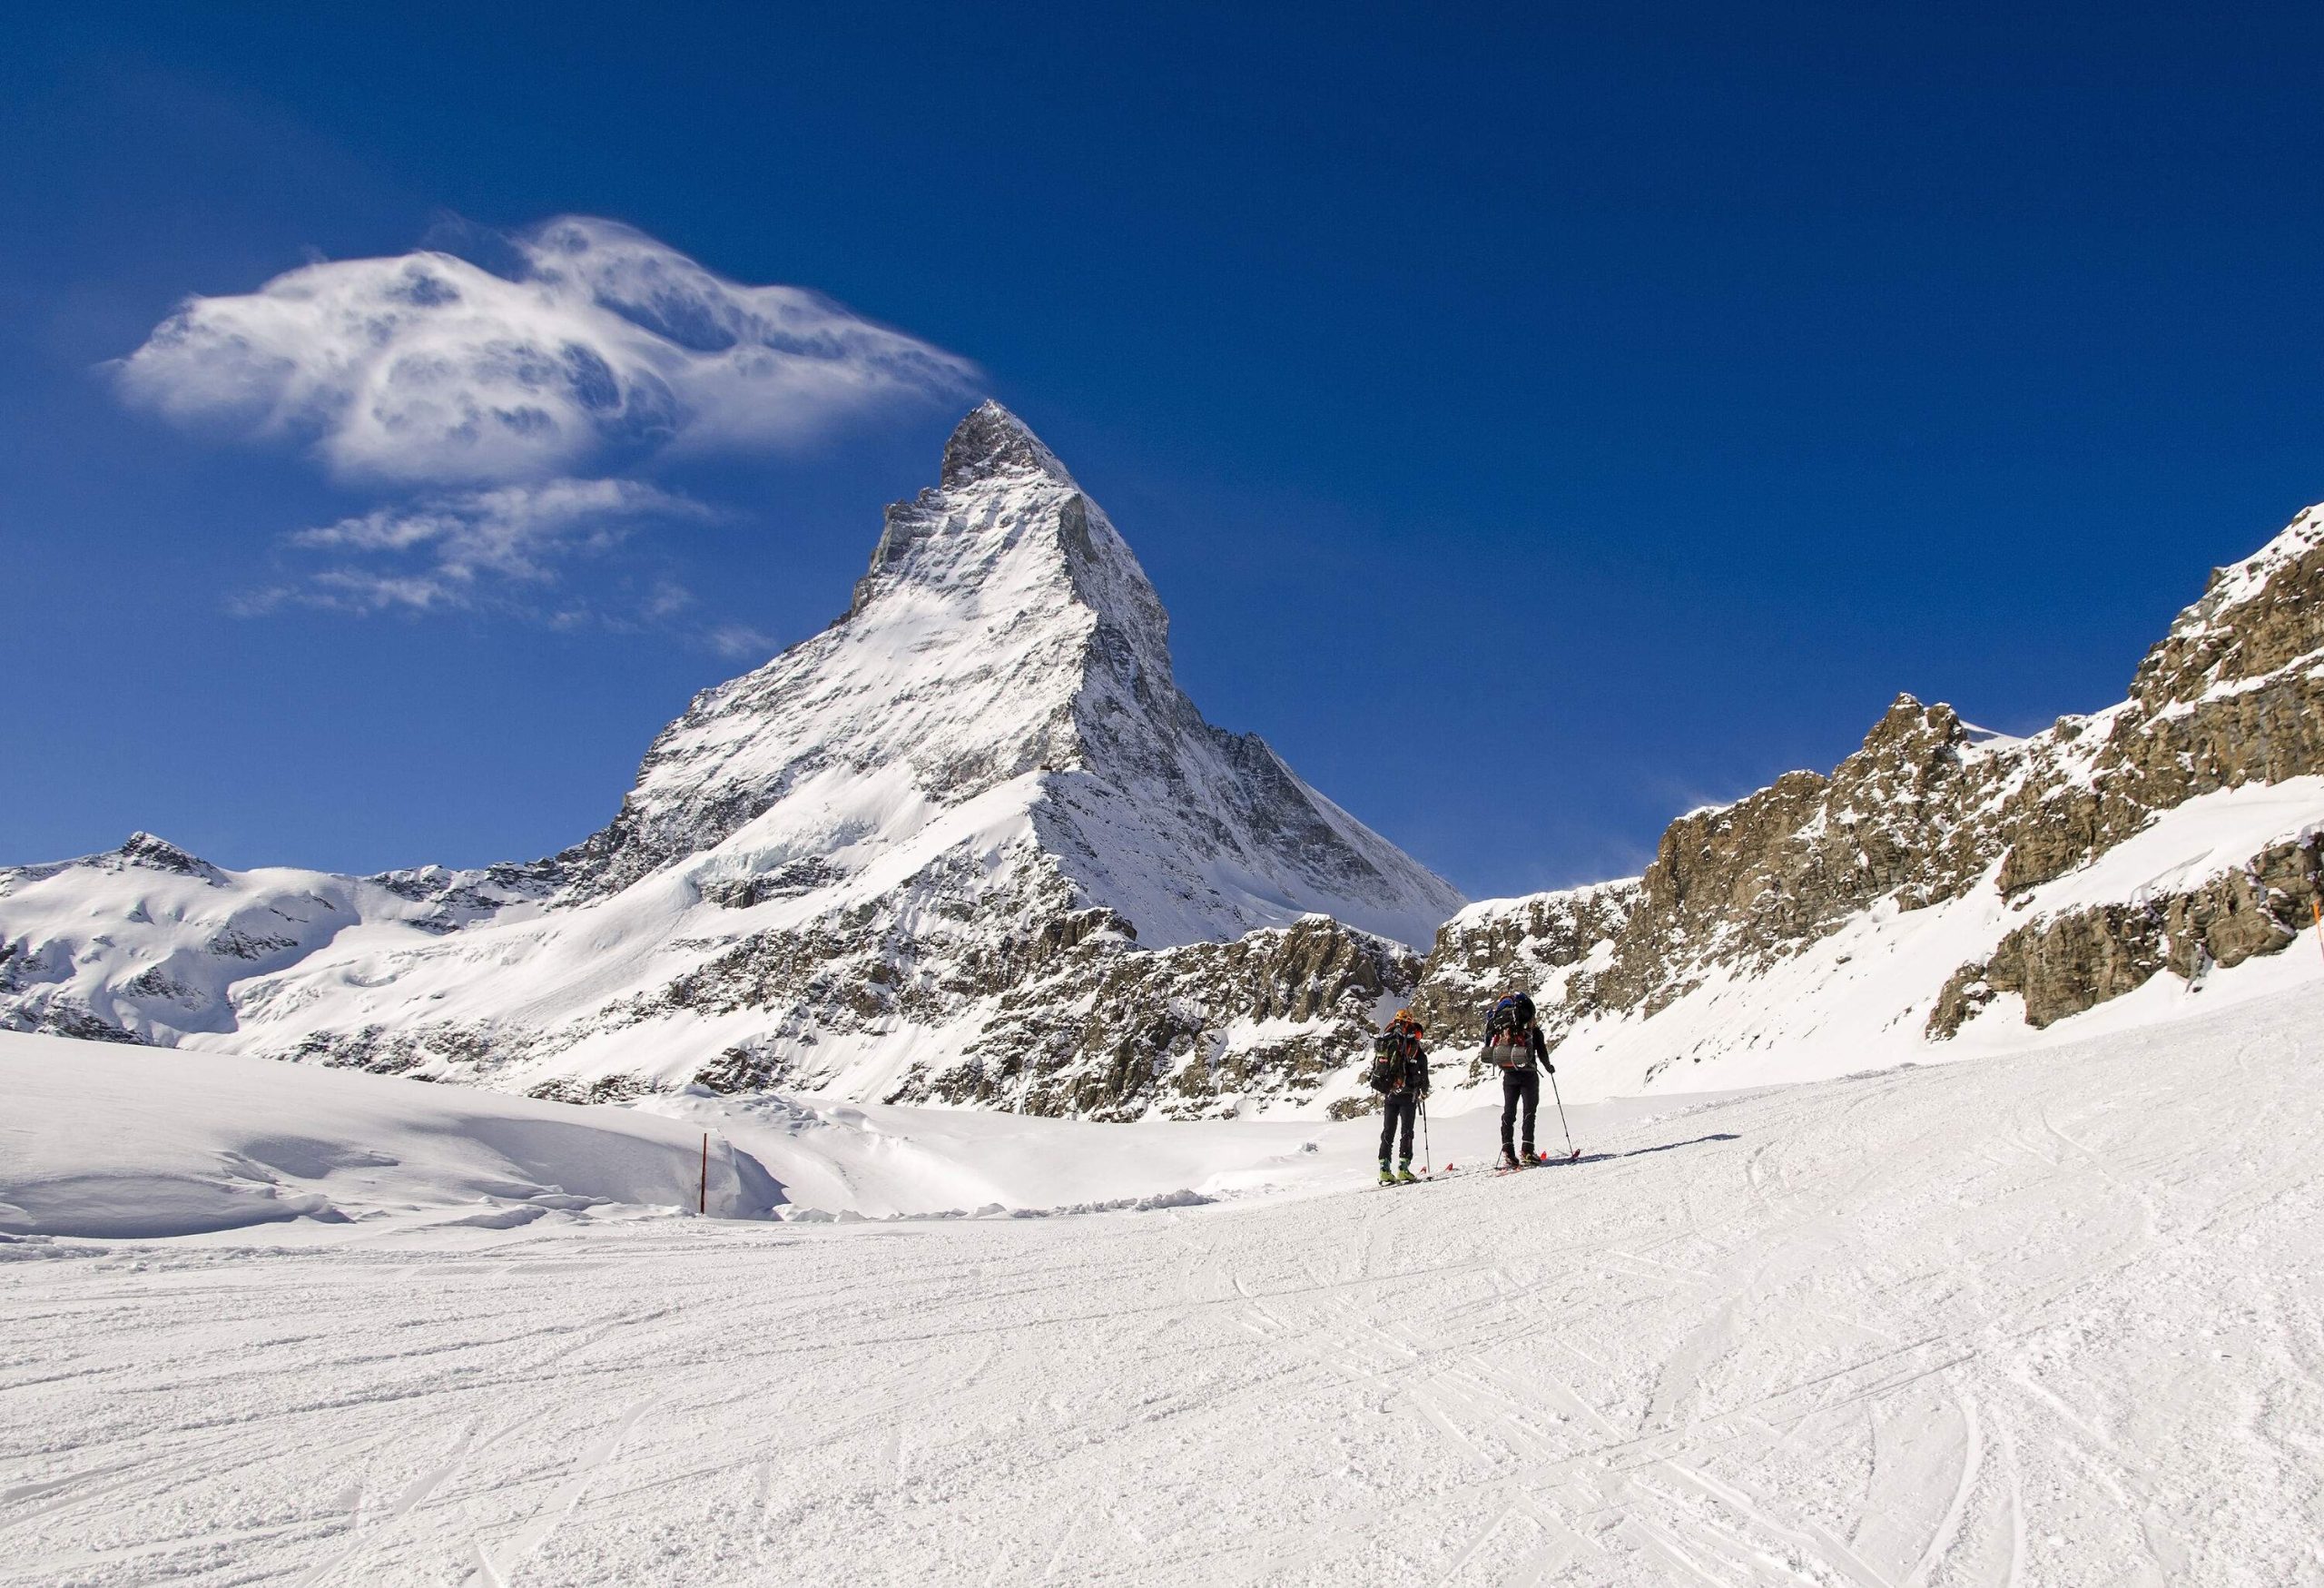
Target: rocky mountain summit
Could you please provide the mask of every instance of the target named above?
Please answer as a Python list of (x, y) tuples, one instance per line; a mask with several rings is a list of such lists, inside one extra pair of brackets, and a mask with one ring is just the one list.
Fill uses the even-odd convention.
[(1212, 727), (1175, 685), (1165, 609), (1125, 541), (1059, 460), (1013, 414), (988, 402), (953, 432), (935, 486), (892, 508), (845, 615), (761, 668), (704, 692), (655, 740), (611, 824), (547, 860), (462, 873), (430, 867), (367, 879), (213, 868), (142, 835), (111, 855), (0, 873), (0, 1024), (250, 1051), (586, 1098), (680, 1085), (810, 1088), (1122, 1118), (1301, 1092), (1362, 1047), (1381, 1002), (1413, 984), (1419, 944), (1462, 902), (1454, 890), (1304, 784), (1260, 739)]

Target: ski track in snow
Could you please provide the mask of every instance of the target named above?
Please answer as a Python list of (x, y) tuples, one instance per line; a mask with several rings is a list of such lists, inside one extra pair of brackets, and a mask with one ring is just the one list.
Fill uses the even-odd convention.
[[(0, 1262), (0, 1583), (545, 1584), (913, 1583), (1956, 1585), (2324, 1583), (2324, 1356), (2319, 995), (2309, 990), (2100, 1042), (1753, 1093), (1584, 1142), (1584, 1161), (1520, 1175), (1073, 1218), (804, 1227), (669, 1219), (350, 1235), (339, 1244), (56, 1243), (50, 1260)], [(1486, 1113), (1436, 1122), (1447, 1159), (1478, 1157), (1493, 1125)]]

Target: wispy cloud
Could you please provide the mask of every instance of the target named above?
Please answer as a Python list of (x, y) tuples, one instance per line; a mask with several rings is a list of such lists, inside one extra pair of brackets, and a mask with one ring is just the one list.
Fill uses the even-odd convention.
[[(287, 536), (283, 543), (292, 554), (289, 577), (235, 601), (235, 611), (251, 616), (290, 604), (355, 613), (469, 611), (508, 611), (570, 626), (606, 619), (603, 611), (560, 588), (574, 562), (612, 550), (647, 522), (711, 519), (713, 510), (686, 497), (630, 479), (561, 479), (424, 496), (409, 504), (384, 508)], [(678, 616), (694, 603), (692, 594), (667, 577), (657, 578), (617, 623), (658, 625)]]
[(974, 389), (974, 366), (924, 341), (873, 323), (803, 287), (737, 284), (640, 232), (606, 220), (565, 216), (505, 240), (499, 274), (444, 252), (313, 263), (281, 275), (250, 294), (190, 298), (115, 370), (124, 398), (177, 422), (305, 445), (339, 478), (446, 486), (537, 480), (628, 460), (665, 449), (750, 449), (796, 445), (842, 423), (905, 402), (957, 397)]
[(728, 661), (758, 660), (771, 656), (777, 648), (773, 636), (748, 625), (724, 624), (714, 626), (700, 636), (704, 645), (714, 654)]

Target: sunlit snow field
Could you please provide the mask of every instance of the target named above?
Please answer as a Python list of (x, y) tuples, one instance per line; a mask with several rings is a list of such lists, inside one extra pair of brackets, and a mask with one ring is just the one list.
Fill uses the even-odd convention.
[[(109, 1240), (31, 1235), (0, 1242), (0, 1583), (1229, 1583), (2033, 1584), (2324, 1583), (2323, 971), (2297, 981), (2287, 954), (2240, 1004), (2187, 999), (2180, 1020), (2042, 1050), (1716, 1097), (1668, 1096), (1575, 1110), (1578, 1164), (1378, 1190), (1367, 1122), (1105, 1127), (890, 1110), (669, 1100), (661, 1117), (190, 1055), (17, 1038), (0, 1042), (0, 1229), (107, 1216), (205, 1219), (212, 1234)], [(1471, 1170), (1490, 1149), (1490, 1113), (1435, 1119), (1434, 1158)], [(717, 1198), (863, 1215), (843, 1224), (692, 1216)], [(706, 1188), (694, 1113), (718, 1113)]]

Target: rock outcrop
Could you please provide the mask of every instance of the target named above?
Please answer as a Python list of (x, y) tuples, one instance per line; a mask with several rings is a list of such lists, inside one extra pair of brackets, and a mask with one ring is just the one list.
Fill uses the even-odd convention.
[(2026, 1023), (2039, 1029), (2136, 990), (2158, 972), (2166, 970), (2196, 985), (2214, 968), (2231, 968), (2255, 956), (2281, 952), (2313, 922), (2324, 867), (2315, 838), (2271, 846), (2244, 864), (2186, 891), (2095, 905), (2027, 922), (2007, 933), (1986, 960), (1961, 966), (1946, 982), (1927, 1024), (1928, 1035), (1947, 1040), (2000, 992), (2021, 997)]
[(1325, 917), (1310, 917), (1285, 928), (1262, 930), (1230, 942), (1198, 943), (1151, 952), (1131, 950), (1119, 936), (1098, 932), (1063, 950), (1049, 970), (1014, 987), (960, 1057), (913, 1067), (889, 1100), (950, 1102), (1096, 1119), (1202, 1118), (1238, 1112), (1246, 1104), (1312, 1094), (1368, 1050), (1373, 1032), (1418, 981), (1420, 957), (1400, 944), (1350, 930)]

